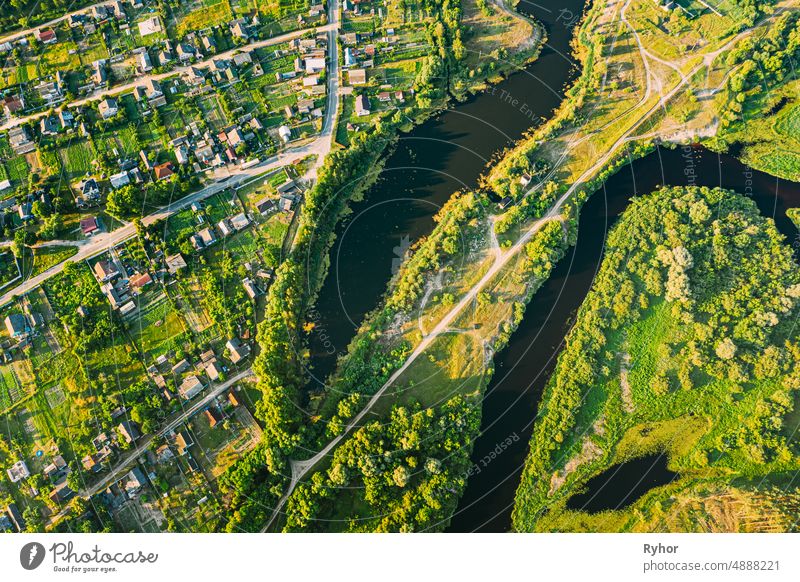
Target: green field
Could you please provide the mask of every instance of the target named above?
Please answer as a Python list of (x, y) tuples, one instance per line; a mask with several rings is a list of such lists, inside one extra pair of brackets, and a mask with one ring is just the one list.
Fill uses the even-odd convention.
[(129, 318), (127, 324), (134, 343), (141, 353), (150, 359), (154, 359), (161, 355), (178, 348), (186, 330), (180, 314), (175, 309), (169, 299), (159, 292), (150, 291), (142, 297), (142, 303), (135, 315)]
[(80, 141), (69, 145), (61, 149), (60, 152), (64, 170), (70, 180), (76, 179), (85, 175), (93, 170), (93, 162), (96, 158), (96, 153), (92, 145), (87, 141)]

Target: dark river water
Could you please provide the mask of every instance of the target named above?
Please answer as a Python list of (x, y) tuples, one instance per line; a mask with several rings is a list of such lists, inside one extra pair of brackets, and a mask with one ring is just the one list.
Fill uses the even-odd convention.
[[(490, 158), (548, 117), (561, 101), (565, 87), (575, 78), (576, 69), (570, 57), (569, 41), (584, 4), (581, 0), (543, 1), (532, 5), (523, 0), (520, 5), (546, 26), (549, 43), (535, 62), (489, 91), (469, 99), (402, 136), (379, 179), (337, 229), (337, 238), (331, 254), (331, 267), (316, 304), (315, 329), (310, 338), (314, 379), (311, 388), (319, 387), (335, 367), (336, 357), (345, 351), (366, 313), (376, 307), (406, 246), (431, 232), (434, 214), (456, 190), (473, 187)], [(471, 478), (448, 531), (509, 531), (511, 511), (541, 394), (575, 312), (586, 295), (601, 259), (607, 231), (634, 195), (648, 193), (662, 184), (722, 186), (753, 196), (763, 214), (774, 218), (779, 229), (794, 240), (797, 232), (785, 215), (785, 208), (800, 204), (800, 186), (746, 168), (732, 156), (719, 156), (701, 149), (661, 149), (622, 169), (588, 200), (581, 212), (578, 241), (533, 298), (509, 345), (495, 357), (495, 374), (487, 390), (483, 406), (481, 434), (474, 445), (473, 462), (478, 463), (510, 437), (513, 443)], [(640, 480), (636, 472), (610, 489), (632, 490)], [(598, 489), (599, 502), (614, 503)]]
[(669, 483), (679, 475), (667, 469), (667, 455), (662, 453), (638, 458), (613, 466), (588, 481), (584, 492), (572, 496), (567, 503), (567, 509), (584, 511), (592, 513), (623, 508), (631, 504), (652, 488)]
[[(509, 531), (511, 524), (511, 511), (540, 398), (576, 311), (586, 296), (600, 263), (608, 230), (633, 196), (646, 194), (663, 185), (721, 186), (753, 197), (763, 215), (773, 218), (779, 230), (793, 243), (797, 238), (797, 230), (785, 214), (786, 209), (800, 204), (800, 184), (784, 181), (747, 167), (731, 155), (718, 155), (703, 149), (686, 147), (672, 150), (661, 148), (623, 168), (590, 197), (581, 211), (577, 243), (558, 264), (548, 280), (531, 300), (522, 322), (506, 348), (495, 356), (495, 373), (484, 398), (481, 434), (474, 447), (473, 460), (482, 470), (470, 477), (467, 488), (450, 526), (450, 531), (464, 532), (471, 531), (496, 532)], [(482, 460), (510, 436), (518, 438), (486, 467), (482, 467)], [(626, 491), (636, 488), (638, 477), (623, 485), (617, 480), (614, 485)], [(606, 488), (605, 492), (588, 491), (598, 495), (598, 503), (614, 501), (605, 497), (612, 489)]]
[(408, 245), (431, 232), (434, 226), (433, 216), (456, 190), (476, 187), (478, 178), (493, 155), (512, 145), (530, 128), (540, 125), (562, 101), (563, 93), (577, 72), (569, 45), (573, 28), (582, 11), (583, 0), (544, 0), (539, 8), (522, 0), (519, 9), (531, 12), (548, 30), (548, 42), (537, 60), (500, 84), (459, 104), (401, 136), (397, 148), (388, 159), (378, 181), (367, 192), (363, 201), (352, 206), (353, 212), (339, 225), (331, 255), (331, 266), (315, 306), (316, 330), (310, 336), (313, 382), (318, 386), (334, 369), (337, 357), (344, 352), (366, 314), (377, 306), (391, 276)]

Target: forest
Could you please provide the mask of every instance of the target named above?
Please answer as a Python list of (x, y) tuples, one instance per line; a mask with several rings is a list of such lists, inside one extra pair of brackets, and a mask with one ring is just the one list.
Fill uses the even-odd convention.
[[(795, 326), (800, 300), (800, 276), (791, 249), (771, 221), (762, 217), (751, 199), (719, 188), (665, 188), (634, 201), (610, 233), (600, 269), (570, 331), (543, 396), (513, 514), (514, 528), (519, 531), (556, 531), (586, 528), (599, 531), (648, 530), (682, 507), (674, 502), (675, 491), (732, 490), (734, 484), (755, 500), (782, 484), (781, 475), (797, 469), (796, 420), (792, 420), (800, 377), (800, 347)], [(651, 491), (631, 509), (594, 515), (565, 509), (566, 502), (591, 478), (615, 464), (656, 452), (666, 452), (670, 469), (681, 475), (673, 485)], [(701, 528), (699, 523), (683, 520), (683, 529)], [(661, 509), (644, 517), (643, 508), (658, 505)], [(788, 500), (795, 494), (792, 486), (785, 492)]]

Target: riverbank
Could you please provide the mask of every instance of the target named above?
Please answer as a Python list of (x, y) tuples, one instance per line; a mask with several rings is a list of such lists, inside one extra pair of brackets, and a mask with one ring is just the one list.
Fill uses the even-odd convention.
[[(612, 466), (652, 453), (667, 452), (676, 487), (692, 487), (700, 482), (731, 483), (737, 479), (772, 478), (797, 471), (800, 458), (792, 452), (792, 436), (781, 420), (791, 408), (800, 352), (796, 348), (795, 309), (800, 307), (800, 281), (793, 253), (771, 220), (763, 218), (754, 202), (729, 190), (670, 187), (634, 200), (608, 236), (603, 262), (570, 330), (544, 394), (514, 508), (514, 527), (516, 531), (589, 529), (594, 531), (659, 530), (661, 519), (680, 519), (657, 512), (653, 501), (674, 494), (675, 488), (637, 492), (647, 495), (645, 515), (638, 500), (621, 515), (594, 514), (602, 505), (591, 505), (591, 496), (602, 495), (594, 488), (582, 505), (593, 514), (577, 513), (570, 497), (592, 478)], [(677, 531), (704, 529), (703, 520), (715, 517), (684, 515), (686, 525)], [(634, 475), (617, 489), (631, 492), (642, 475)], [(663, 509), (666, 514), (685, 511), (668, 503)], [(769, 312), (769, 326), (757, 322)], [(732, 521), (750, 519), (733, 513)]]
[[(393, 119), (388, 116), (356, 133), (347, 148), (332, 152), (319, 170), (317, 183), (306, 193), (300, 220), (290, 254), (279, 267), (266, 299), (265, 316), (258, 328), (257, 339), (260, 349), (254, 363), (262, 398), (257, 404), (256, 416), (264, 422), (264, 441), (259, 457), (271, 459), (268, 465), (270, 471), (284, 472), (288, 455), (306, 441), (311, 420), (304, 413), (303, 404), (307, 362), (305, 335), (309, 328), (306, 315), (327, 272), (329, 263), (328, 254), (336, 225), (345, 214), (353, 197), (358, 198), (379, 174), (380, 161), (387, 148), (396, 142), (398, 131), (409, 119)], [(410, 115), (410, 119), (417, 121), (429, 117), (447, 103), (445, 87), (434, 88), (427, 79), (425, 91), (418, 92), (415, 98), (438, 103), (434, 108), (425, 107)], [(437, 21), (444, 26), (445, 36), (435, 36), (436, 42), (442, 43), (460, 34), (456, 11)], [(237, 481), (247, 483), (255, 479), (246, 477), (258, 467), (249, 459), (241, 468), (238, 463), (230, 472), (237, 473)], [(242, 519), (235, 526), (246, 529), (263, 525), (251, 523), (251, 519)], [(283, 487), (283, 479), (270, 479), (272, 491)], [(431, 53), (448, 55), (449, 48), (443, 44)], [(244, 500), (249, 496), (246, 490), (237, 495)], [(244, 503), (249, 507), (255, 503), (250, 499)], [(260, 509), (253, 514), (262, 515), (264, 510)], [(482, 76), (472, 75), (477, 82)]]

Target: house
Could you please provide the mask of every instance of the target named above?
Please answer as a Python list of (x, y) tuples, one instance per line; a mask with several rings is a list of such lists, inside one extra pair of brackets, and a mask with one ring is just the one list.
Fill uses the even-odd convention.
[(140, 86), (135, 86), (133, 92), (133, 96), (137, 102), (141, 102), (146, 99), (147, 95), (145, 88)]
[(528, 186), (532, 180), (532, 176), (527, 173), (525, 173), (520, 176), (519, 181), (520, 185), (524, 187)]
[(137, 66), (140, 72), (145, 73), (150, 72), (153, 68), (152, 62), (149, 54), (146, 49), (136, 56)]
[(124, 484), (125, 490), (129, 497), (134, 496), (146, 483), (145, 477), (139, 467), (135, 467), (127, 473)]
[(196, 67), (192, 66), (187, 70), (186, 75), (187, 81), (192, 84), (197, 85), (201, 84), (205, 79), (204, 75), (202, 71)]
[(154, 169), (155, 179), (158, 181), (168, 178), (174, 174), (173, 166), (171, 162), (167, 162), (157, 165)]
[(226, 342), (226, 349), (228, 350), (230, 359), (233, 363), (237, 363), (248, 356), (250, 352), (250, 347), (246, 344), (242, 344), (238, 338), (234, 338)]
[(305, 59), (305, 73), (310, 74), (317, 73), (325, 70), (326, 63), (324, 57), (310, 57)]
[(27, 318), (21, 314), (11, 314), (5, 318), (4, 322), (8, 333), (11, 338), (17, 338), (24, 337), (32, 331)]
[(8, 131), (8, 140), (10, 145), (16, 154), (21, 155), (28, 153), (36, 149), (36, 145), (32, 140), (27, 127), (22, 127), (16, 127)]
[(119, 275), (119, 271), (113, 262), (106, 260), (100, 260), (95, 264), (93, 269), (98, 280), (104, 283), (109, 281)]
[(231, 32), (234, 37), (246, 40), (249, 38), (249, 32), (244, 20), (245, 19), (241, 18), (234, 21), (231, 26)]
[(175, 154), (177, 162), (181, 165), (185, 165), (189, 162), (188, 151), (185, 146), (182, 145), (175, 149)]
[(60, 111), (58, 115), (60, 123), (61, 123), (62, 127), (67, 128), (71, 128), (74, 120), (74, 116), (69, 109), (64, 108)]
[(381, 102), (387, 102), (391, 101), (391, 95), (389, 92), (383, 91), (385, 92), (380, 92), (378, 95), (378, 100)]
[(18, 214), (21, 220), (25, 221), (33, 219), (32, 208), (32, 203), (28, 201), (20, 203), (18, 207)]
[(80, 14), (71, 14), (67, 16), (67, 23), (70, 28), (76, 28), (82, 25), (84, 19), (84, 15)]
[(129, 288), (134, 291), (139, 292), (143, 288), (148, 285), (152, 283), (152, 278), (150, 274), (146, 272), (135, 275), (129, 279)]
[(121, 1), (117, 0), (110, 5), (114, 13), (114, 16), (119, 20), (124, 20), (128, 17), (125, 12), (124, 7)]
[(211, 37), (207, 35), (204, 35), (201, 40), (202, 45), (205, 51), (210, 52), (216, 52), (216, 41)]
[(189, 400), (201, 392), (204, 387), (203, 384), (197, 376), (192, 375), (185, 378), (178, 388), (178, 392), (184, 399)]
[(280, 138), (284, 143), (288, 143), (291, 139), (291, 131), (290, 127), (286, 125), (283, 125), (278, 128), (278, 133)]
[(256, 209), (260, 214), (265, 215), (269, 214), (276, 209), (276, 202), (272, 199), (268, 198), (264, 198), (263, 200), (257, 201), (255, 205)]
[(177, 47), (177, 52), (179, 60), (185, 62), (193, 59), (196, 55), (196, 51), (194, 47), (185, 43), (179, 43)]
[(188, 451), (188, 450), (194, 443), (191, 437), (188, 432), (182, 430), (182, 431), (177, 432), (174, 438), (174, 444), (177, 450), (179, 456), (185, 455)]
[(99, 232), (100, 230), (97, 219), (96, 217), (87, 217), (80, 220), (80, 227), (82, 232), (85, 237), (90, 237)]
[(365, 116), (371, 114), (369, 100), (366, 95), (360, 95), (356, 97), (355, 110), (357, 116)]
[(115, 99), (108, 97), (99, 102), (98, 109), (103, 119), (108, 119), (117, 115), (118, 111), (117, 101)]
[(180, 374), (191, 368), (191, 366), (187, 359), (184, 358), (174, 365), (171, 370), (174, 375)]
[(15, 503), (10, 503), (7, 507), (7, 513), (10, 519), (14, 525), (18, 532), (23, 532), (26, 528), (26, 523), (19, 510)]
[(303, 78), (302, 82), (304, 88), (310, 88), (319, 85), (319, 75), (311, 75)]
[(101, 21), (106, 20), (109, 16), (109, 8), (105, 5), (101, 5), (99, 6), (93, 6), (91, 10), (91, 14), (93, 18), (97, 21)]
[(238, 127), (234, 127), (226, 133), (228, 143), (233, 147), (235, 147), (240, 144), (244, 142), (244, 137), (241, 131)]
[(165, 463), (171, 461), (175, 456), (168, 444), (164, 444), (156, 449), (156, 456), (159, 463)]
[(49, 499), (56, 505), (62, 505), (74, 497), (75, 493), (64, 481), (49, 494)]
[(62, 92), (59, 83), (51, 81), (45, 81), (36, 85), (35, 88), (42, 100), (48, 103), (51, 103), (62, 98)]
[(92, 63), (92, 79), (96, 85), (101, 86), (105, 84), (107, 80), (107, 75), (104, 63), (101, 59)]
[(167, 268), (168, 272), (172, 275), (174, 275), (180, 270), (186, 267), (188, 265), (180, 253), (166, 257)]
[(24, 460), (19, 460), (10, 467), (7, 471), (8, 479), (13, 483), (19, 482), (19, 481), (27, 478), (30, 476), (30, 472)]
[(204, 410), (204, 415), (209, 423), (210, 428), (212, 428), (222, 420), (221, 415), (216, 407), (212, 407)]
[(162, 29), (160, 19), (157, 15), (143, 21), (138, 24), (138, 28), (140, 36), (144, 37), (153, 34), (161, 33)]
[(111, 175), (109, 179), (111, 184), (114, 189), (118, 189), (130, 183), (129, 172), (123, 171), (116, 174)]
[(10, 116), (23, 110), (25, 106), (24, 100), (21, 95), (8, 95), (4, 97), (2, 102), (4, 111), (7, 116)]
[(405, 102), (404, 95), (403, 91), (399, 90), (395, 92), (394, 96), (396, 100), (400, 103), (404, 103)]
[(222, 219), (217, 225), (217, 227), (221, 233), (223, 237), (227, 237), (234, 232), (227, 219)]
[(234, 64), (238, 67), (241, 67), (246, 64), (252, 63), (252, 57), (250, 52), (242, 52), (234, 55), (233, 60)]
[(61, 124), (57, 116), (53, 115), (54, 116), (46, 116), (41, 119), (40, 124), (40, 132), (43, 136), (52, 135), (56, 134), (61, 128)]
[[(10, 180), (9, 179), (5, 179), (5, 180), (0, 181), (0, 193), (1, 193), (11, 188), (12, 185)], [(13, 205), (13, 200), (11, 200), (11, 204)]]
[(249, 298), (253, 301), (260, 294), (260, 290), (257, 288), (252, 280), (248, 278), (244, 278), (242, 281), (243, 286)]
[(81, 461), (83, 466), (86, 471), (97, 472), (102, 468), (99, 462), (99, 455), (92, 454), (88, 454), (83, 457)]
[(145, 95), (150, 105), (154, 107), (159, 107), (166, 104), (166, 99), (160, 84), (156, 79), (148, 78), (145, 83)]
[(215, 381), (219, 379), (223, 372), (218, 362), (214, 358), (214, 360), (206, 364), (205, 371), (210, 380)]
[(120, 423), (117, 428), (119, 432), (125, 441), (128, 445), (138, 439), (141, 435), (137, 426), (134, 422), (126, 420)]
[(367, 80), (367, 75), (366, 70), (362, 68), (363, 69), (349, 69), (348, 74), (349, 84), (353, 86), (362, 85), (366, 84)]
[(56, 43), (58, 39), (54, 30), (50, 28), (43, 29), (39, 29), (37, 32), (37, 39), (44, 44), (51, 44)]
[(244, 212), (242, 212), (230, 218), (230, 222), (234, 229), (237, 231), (243, 230), (245, 228), (250, 224), (250, 220)]
[(101, 291), (107, 298), (113, 309), (117, 309), (124, 304), (127, 299), (128, 299), (127, 295), (121, 295), (115, 287), (111, 283), (107, 283), (101, 286)]
[(293, 208), (296, 201), (295, 196), (290, 194), (282, 194), (279, 199), (278, 205), (282, 212), (291, 212)]
[(207, 247), (215, 243), (217, 239), (216, 238), (213, 232), (210, 228), (205, 228), (197, 233), (201, 240), (204, 247)]
[(85, 200), (93, 200), (99, 198), (100, 190), (96, 180), (93, 178), (87, 178), (81, 185), (81, 194)]
[(53, 480), (60, 478), (64, 473), (68, 472), (68, 466), (62, 455), (56, 455), (53, 459), (51, 463), (44, 467), (43, 472), (48, 479)]
[(235, 395), (234, 395), (233, 391), (229, 391), (228, 394), (228, 399), (231, 405), (235, 407), (239, 406), (239, 402)]
[(174, 60), (174, 55), (169, 49), (163, 49), (158, 52), (157, 57), (158, 62), (160, 66), (165, 66), (170, 63)]
[(283, 184), (278, 185), (276, 189), (279, 194), (282, 194), (294, 191), (297, 189), (296, 183), (292, 179), (288, 179), (282, 183)]
[(344, 66), (347, 67), (355, 66), (357, 63), (353, 51), (350, 47), (346, 47), (344, 53)]
[(343, 44), (347, 46), (357, 45), (359, 41), (358, 34), (354, 32), (352, 33), (346, 33), (341, 36)]

